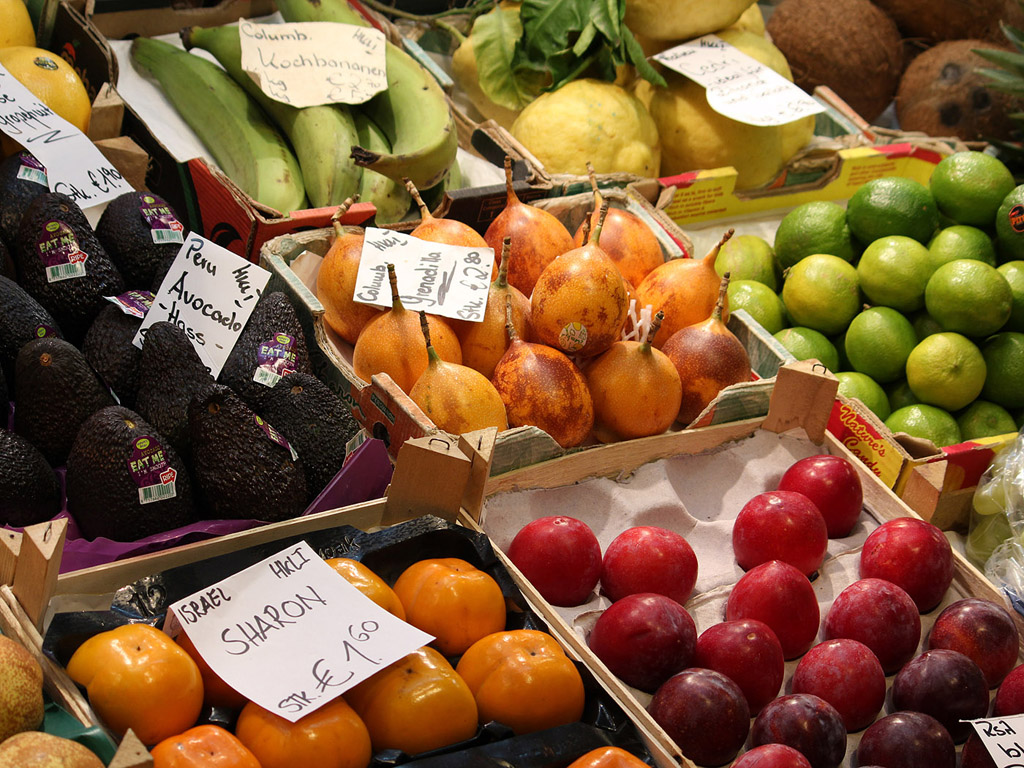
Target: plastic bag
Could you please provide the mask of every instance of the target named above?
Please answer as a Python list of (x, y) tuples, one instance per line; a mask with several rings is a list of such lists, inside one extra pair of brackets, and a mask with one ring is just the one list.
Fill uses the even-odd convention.
[(998, 587), (1002, 588), (1019, 607), (1024, 607), (1024, 434), (1020, 434), (1012, 444), (997, 454), (980, 479), (974, 495), (968, 535), (965, 546), (965, 555)]

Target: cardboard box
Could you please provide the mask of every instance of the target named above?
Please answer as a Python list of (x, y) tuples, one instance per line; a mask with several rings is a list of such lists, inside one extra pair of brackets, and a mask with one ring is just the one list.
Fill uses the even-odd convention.
[[(780, 370), (767, 417), (663, 435), (564, 456), (540, 465), (490, 477), (486, 485), (481, 514), (473, 522), (503, 551), (521, 524), (556, 511), (587, 521), (604, 547), (620, 531), (635, 525), (658, 525), (683, 532), (698, 556), (698, 588), (686, 605), (700, 632), (722, 619), (723, 605), (733, 582), (744, 573), (732, 558), (730, 521), (749, 498), (772, 487), (790, 462), (807, 455), (829, 453), (847, 458), (858, 472), (865, 496), (860, 520), (849, 537), (830, 541), (829, 552), (814, 583), (822, 622), (833, 598), (857, 577), (860, 545), (873, 528), (888, 520), (917, 515), (825, 428), (838, 383), (830, 373), (816, 373), (809, 362), (789, 364)], [(990, 582), (954, 549), (954, 581), (941, 605), (922, 616), (921, 650), (927, 649), (928, 628), (945, 605), (966, 596), (983, 597), (1006, 607), (1020, 629), (1024, 620)], [(566, 644), (587, 655), (586, 632), (611, 601), (596, 592), (583, 606), (556, 608), (542, 601), (546, 619), (561, 632)], [(661, 746), (686, 768), (694, 765), (646, 710), (651, 696), (625, 685), (598, 660), (595, 667), (638, 722), (659, 737)], [(844, 766), (850, 766), (862, 731), (849, 735)], [(796, 660), (786, 663), (786, 679), (778, 695), (787, 693)], [(540, 600), (535, 590), (524, 587), (534, 600)], [(520, 578), (506, 557), (506, 565)]]
[[(352, 346), (340, 338), (323, 322), (323, 308), (315, 296), (316, 269), (330, 242), (331, 231), (319, 230), (281, 237), (264, 245), (261, 263), (272, 272), (271, 290), (284, 290), (293, 300), (309, 338), (316, 338), (314, 370), (342, 396), (347, 392), (358, 419), (370, 434), (387, 442), (394, 457), (405, 439), (433, 433), (437, 428), (387, 375), (375, 376), (372, 382), (359, 380), (352, 367)], [(752, 366), (759, 380), (726, 389), (702, 417), (701, 424), (715, 423), (765, 414), (773, 377), (788, 353), (745, 312), (739, 311), (731, 315), (730, 326), (750, 353)], [(500, 472), (545, 460), (565, 452), (549, 435), (535, 427), (518, 427), (499, 434), (491, 471)], [(646, 219), (660, 240), (666, 259), (689, 252), (686, 234), (657, 216), (649, 202), (635, 190), (607, 190), (603, 195), (614, 205), (622, 206)], [(592, 207), (592, 193), (560, 198), (546, 198), (537, 204), (550, 210), (574, 231)], [(470, 206), (476, 211), (486, 207), (478, 202)]]

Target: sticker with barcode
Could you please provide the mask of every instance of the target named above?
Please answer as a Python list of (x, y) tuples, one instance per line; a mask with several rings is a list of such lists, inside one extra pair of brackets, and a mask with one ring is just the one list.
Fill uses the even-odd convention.
[(282, 376), (275, 372), (263, 367), (260, 367), (255, 370), (253, 381), (268, 387), (274, 387), (282, 377)]
[(168, 229), (151, 229), (152, 240), (155, 244), (176, 243), (180, 244), (184, 242), (184, 234), (182, 230)]
[(145, 504), (176, 497), (175, 480), (165, 483), (138, 488), (140, 504)]
[(47, 282), (50, 283), (62, 281), (68, 279), (83, 277), (87, 275), (84, 261), (75, 263), (67, 263), (46, 267)]
[(45, 170), (43, 170), (25, 165), (21, 165), (16, 175), (19, 180), (25, 180), (33, 182), (48, 188), (48, 178)]

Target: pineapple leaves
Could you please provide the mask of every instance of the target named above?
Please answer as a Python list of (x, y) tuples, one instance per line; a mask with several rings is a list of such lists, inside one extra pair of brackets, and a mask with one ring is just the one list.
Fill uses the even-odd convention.
[[(973, 52), (994, 63), (1003, 69), (1011, 72), (1015, 72), (1019, 75), (1024, 74), (1024, 54), (1002, 50), (992, 49), (974, 49)], [(982, 72), (991, 77), (991, 73), (998, 70), (983, 69)]]

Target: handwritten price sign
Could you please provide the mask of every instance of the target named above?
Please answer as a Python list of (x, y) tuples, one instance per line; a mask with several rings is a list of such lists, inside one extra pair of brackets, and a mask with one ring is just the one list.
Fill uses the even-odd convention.
[(1004, 717), (978, 719), (970, 721), (979, 736), (997, 768), (1024, 768), (1024, 714)]
[(242, 68), (251, 74), (262, 90), (273, 99), (298, 107), (335, 103), (360, 104), (387, 88), (384, 34), (377, 29), (331, 22), (304, 22), (284, 24), (259, 24), (240, 18), (239, 25)]
[(417, 311), (421, 309), (432, 314), (474, 322), (482, 321), (490, 284), (494, 258), (494, 249), (457, 246), (425, 241), (403, 233), (375, 228), (366, 228), (353, 298), (357, 302), (390, 308), (392, 300), (387, 270), (387, 263), (394, 263), (400, 297), (405, 307)]
[(153, 323), (160, 321), (172, 322), (185, 331), (203, 362), (214, 377), (218, 376), (270, 277), (270, 272), (194, 233), (190, 233), (178, 253), (158, 291), (132, 344), (141, 348), (145, 334)]
[(240, 693), (291, 722), (324, 705), (379, 670), (434, 639), (379, 607), (319, 558), (309, 545), (302, 541), (210, 587), (170, 605), (169, 632), (182, 627), (202, 656), (217, 674)]
[(133, 189), (94, 145), (78, 128), (56, 114), (0, 65), (0, 130), (26, 148), (45, 166), (49, 189), (68, 196), (84, 209), (99, 205)]
[(719, 113), (734, 120), (758, 126), (782, 125), (807, 116), (823, 112), (825, 108), (797, 86), (773, 70), (714, 35), (706, 35), (655, 55), (656, 60), (705, 87), (708, 104)]

